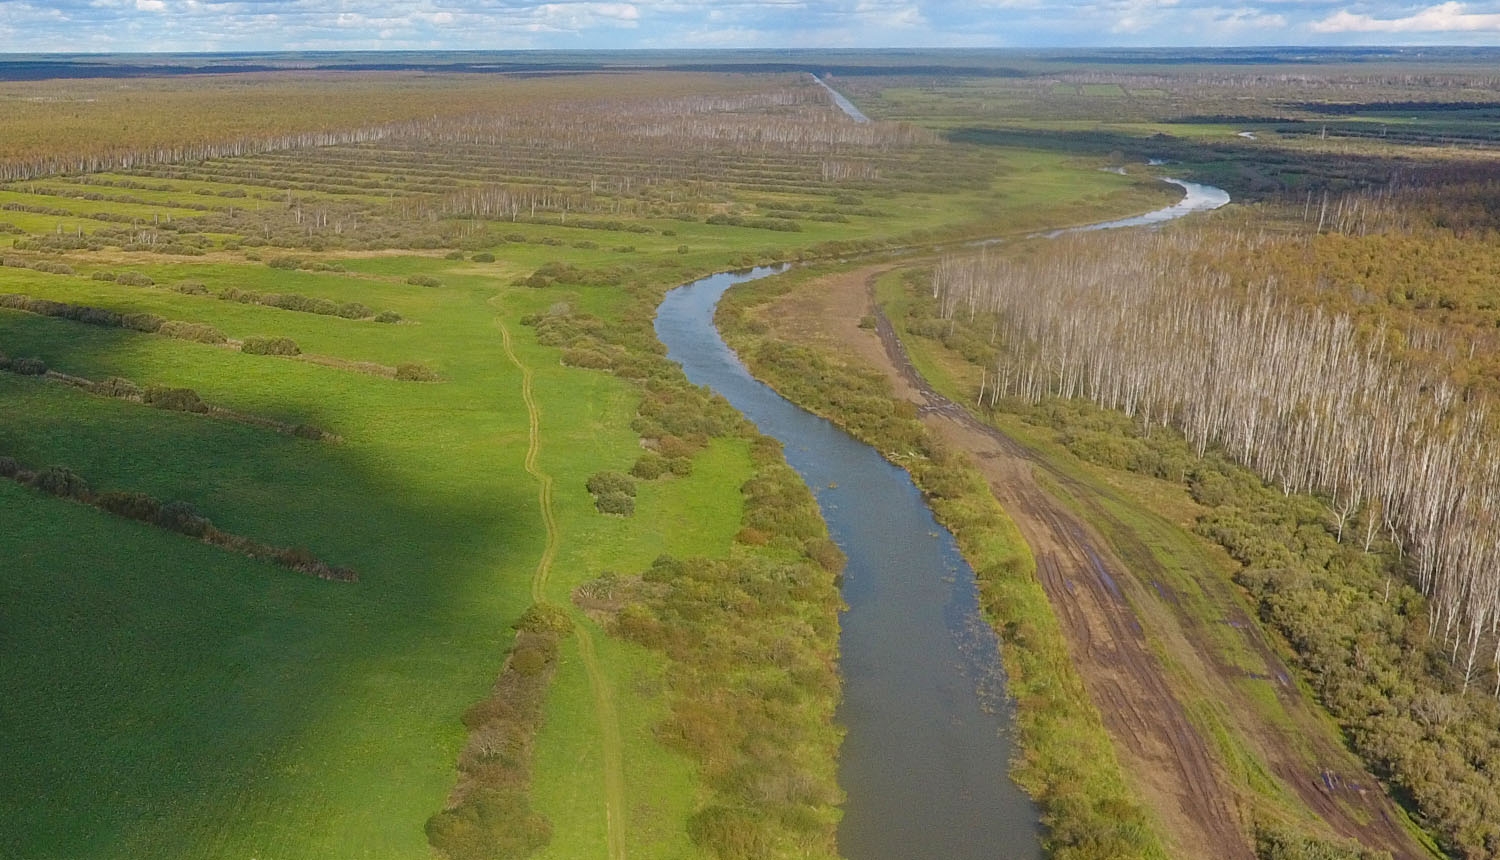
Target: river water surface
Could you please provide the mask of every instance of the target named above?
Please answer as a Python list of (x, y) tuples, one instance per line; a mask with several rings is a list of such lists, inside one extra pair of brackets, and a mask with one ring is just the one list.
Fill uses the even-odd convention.
[[(670, 291), (657, 311), (656, 333), (693, 383), (710, 387), (783, 445), (787, 460), (813, 489), (832, 536), (848, 556), (842, 593), (849, 609), (841, 617), (840, 650), (843, 700), (837, 717), (848, 731), (840, 754), (839, 781), (848, 796), (838, 834), (841, 853), (852, 860), (908, 860), (918, 858), (1030, 860), (1041, 857), (1039, 811), (1008, 777), (1011, 721), (995, 633), (981, 615), (973, 572), (959, 553), (953, 536), (937, 522), (907, 474), (827, 421), (800, 409), (751, 376), (720, 337), (712, 319), (719, 299), (731, 286), (777, 273), (781, 268), (760, 268), (748, 272), (717, 274)], [(1156, 223), (1228, 203), (1228, 195), (1215, 188), (1170, 180), (1189, 193), (1184, 202), (1148, 215), (1074, 229), (1103, 229)]]
[(716, 275), (670, 291), (657, 313), (656, 332), (691, 381), (721, 393), (765, 433), (784, 443), (786, 458), (814, 490), (833, 537), (849, 557), (842, 593), (850, 609), (841, 617), (840, 647), (844, 697), (838, 717), (848, 731), (840, 755), (840, 783), (849, 796), (838, 836), (842, 855), (855, 860), (909, 860), (913, 858), (1040, 858), (1038, 811), (1006, 776), (1012, 748), (1007, 734), (1009, 721), (995, 635), (980, 615), (974, 578), (949, 532), (938, 524), (907, 474), (827, 421), (803, 411), (751, 376), (719, 336), (712, 317), (721, 294), (733, 285), (777, 272), (765, 267), (748, 273)]

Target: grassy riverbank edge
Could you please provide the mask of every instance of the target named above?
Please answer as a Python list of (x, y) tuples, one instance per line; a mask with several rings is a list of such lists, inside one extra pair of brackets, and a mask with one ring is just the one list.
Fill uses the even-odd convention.
[(1071, 661), (1063, 634), (1036, 574), (1035, 557), (976, 469), (962, 456), (946, 449), (923, 427), (912, 405), (895, 399), (886, 378), (873, 371), (839, 364), (812, 350), (769, 338), (751, 312), (811, 279), (838, 270), (833, 265), (805, 268), (731, 288), (721, 303), (716, 320), (722, 335), (755, 375), (801, 407), (829, 419), (909, 472), (938, 518), (954, 535), (976, 575), (986, 616), (1004, 642), (1001, 653), (1015, 710), (1015, 730), (1020, 752), (1009, 776), (1041, 806), (1047, 853), (1056, 858), (1127, 856), (1148, 858), (1168, 856), (1153, 821), (1131, 795), (1098, 710), (1093, 706)]

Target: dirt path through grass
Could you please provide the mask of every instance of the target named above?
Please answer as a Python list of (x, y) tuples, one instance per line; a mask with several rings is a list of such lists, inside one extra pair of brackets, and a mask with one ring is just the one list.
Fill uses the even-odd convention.
[[(607, 830), (607, 855), (610, 860), (622, 860), (626, 857), (623, 746), (613, 695), (600, 667), (592, 632), (583, 622), (574, 617), (574, 631), (580, 656), (591, 690), (602, 749)], [(503, 321), (496, 318), (506, 356), (522, 373), (522, 394), (528, 416), (528, 448), (524, 464), (525, 470), (537, 480), (539, 487), (539, 505), (546, 532), (546, 543), (532, 578), (531, 593), (534, 602), (544, 604), (552, 566), (558, 551), (560, 533), (553, 507), (553, 478), (538, 466), (541, 443), (540, 410), (536, 403), (533, 388), (533, 371), (515, 354), (511, 336)]]

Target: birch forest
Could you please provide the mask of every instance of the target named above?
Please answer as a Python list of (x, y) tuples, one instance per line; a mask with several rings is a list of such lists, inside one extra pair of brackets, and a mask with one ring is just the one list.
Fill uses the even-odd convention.
[(1385, 539), (1407, 558), (1414, 582), (1428, 599), (1428, 627), (1457, 668), (1465, 693), (1478, 684), (1500, 698), (1500, 447), (1490, 423), (1490, 404), (1484, 395), (1459, 389), (1438, 371), (1399, 359), (1387, 345), (1394, 333), (1290, 300), (1272, 277), (1250, 283), (1231, 278), (1204, 260), (1253, 257), (1288, 239), (1244, 231), (1203, 229), (1146, 234), (1131, 232), (1062, 237), (1026, 257), (986, 254), (946, 257), (934, 271), (933, 294), (944, 317), (987, 321), (1000, 358), (987, 370), (980, 398), (992, 404), (1008, 396), (1034, 402), (1047, 397), (1082, 398), (1135, 417), (1147, 427), (1170, 425), (1182, 433), (1200, 454), (1215, 445), (1286, 493), (1314, 493), (1327, 500), (1331, 528), (1341, 541), (1356, 541), (1367, 551)]

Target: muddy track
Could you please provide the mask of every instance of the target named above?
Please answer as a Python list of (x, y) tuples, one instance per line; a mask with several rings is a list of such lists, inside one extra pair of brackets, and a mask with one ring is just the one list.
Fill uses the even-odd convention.
[[(595, 715), (600, 734), (606, 820), (606, 856), (611, 860), (626, 860), (625, 813), (625, 784), (623, 772), (623, 745), (613, 693), (599, 663), (591, 629), (581, 620), (574, 618), (573, 631), (593, 699)], [(528, 448), (523, 467), (538, 483), (538, 499), (546, 536), (543, 552), (534, 571), (531, 583), (531, 597), (538, 605), (547, 601), (546, 593), (560, 541), (560, 531), (553, 506), (553, 479), (538, 464), (541, 444), (540, 410), (534, 398), (532, 369), (520, 360), (514, 351), (510, 333), (501, 320), (496, 318), (507, 359), (522, 373), (522, 396), (528, 415)]]
[[(1039, 577), (1069, 639), (1076, 662), (1129, 771), (1149, 775), (1143, 786), (1183, 856), (1251, 857), (1239, 799), (1202, 736), (1171, 689), (1166, 670), (1150, 648), (1136, 604), (1157, 598), (1170, 609), (1176, 603), (1160, 584), (1160, 564), (1143, 541), (1104, 510), (1091, 489), (1047, 466), (1019, 443), (934, 390), (913, 366), (890, 322), (873, 299), (876, 272), (866, 275), (865, 291), (888, 366), (918, 404), (925, 423), (975, 457), (997, 497), (1034, 551)], [(1172, 615), (1214, 677), (1212, 693), (1229, 707), (1265, 765), (1338, 834), (1402, 858), (1429, 857), (1402, 826), (1400, 815), (1378, 784), (1324, 728), (1258, 625), (1241, 615), (1225, 619), (1263, 659), (1279, 699), (1302, 732), (1295, 738), (1284, 737), (1278, 728), (1253, 724), (1253, 706), (1233, 683), (1245, 672), (1222, 662), (1202, 628), (1204, 621), (1179, 610)], [(1113, 545), (1106, 543), (1037, 480), (1039, 472), (1099, 521), (1111, 523)], [(1154, 587), (1156, 598), (1139, 592)], [(1300, 756), (1293, 743), (1305, 745)]]

